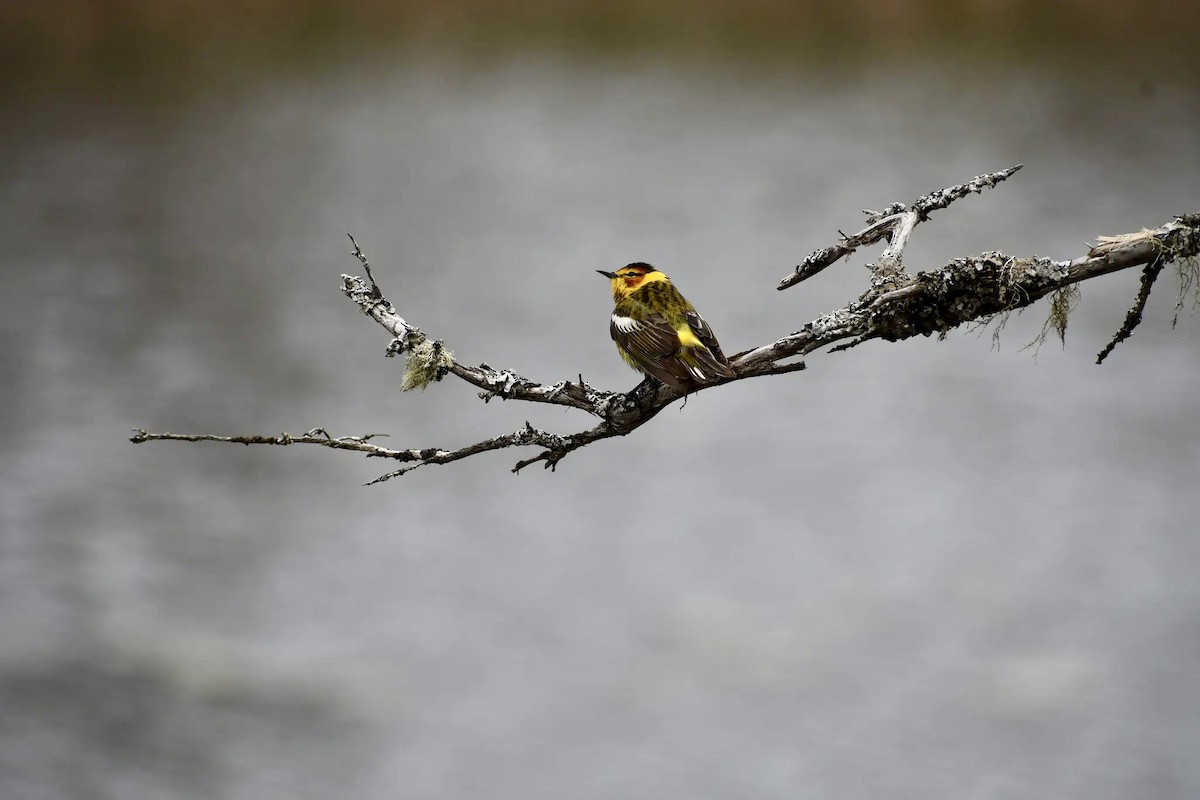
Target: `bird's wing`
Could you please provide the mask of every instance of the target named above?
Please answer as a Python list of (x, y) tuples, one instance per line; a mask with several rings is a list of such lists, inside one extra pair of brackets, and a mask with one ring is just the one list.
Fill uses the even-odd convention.
[(694, 309), (686, 313), (685, 318), (689, 326), (698, 338), (714, 355), (721, 363), (726, 361), (720, 346), (710, 326)]
[(706, 352), (698, 348), (693, 348), (689, 355), (697, 364), (689, 369), (695, 379), (703, 383), (708, 383), (720, 378), (729, 378), (735, 375), (734, 371), (729, 367), (728, 362), (710, 326), (695, 310), (690, 310), (685, 317), (688, 325), (708, 351)]
[(614, 312), (610, 324), (610, 334), (619, 347), (627, 353), (642, 370), (675, 389), (685, 389), (690, 371), (677, 358), (681, 346), (677, 332), (661, 314), (651, 314), (642, 319), (636, 319)]

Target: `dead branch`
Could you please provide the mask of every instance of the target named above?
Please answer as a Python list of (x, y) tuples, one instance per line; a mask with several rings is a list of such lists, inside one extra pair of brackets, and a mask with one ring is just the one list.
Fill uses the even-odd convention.
[[(1172, 261), (1191, 263), (1200, 251), (1200, 213), (1182, 215), (1160, 227), (1118, 237), (1101, 237), (1086, 255), (1064, 262), (1041, 257), (1020, 258), (993, 251), (953, 260), (937, 268), (909, 275), (902, 265), (903, 252), (916, 225), (957, 199), (996, 185), (1021, 169), (1019, 165), (923, 196), (910, 205), (894, 204), (879, 212), (868, 212), (868, 227), (810, 255), (777, 288), (785, 289), (809, 278), (858, 249), (887, 239), (888, 245), (873, 268), (870, 285), (859, 298), (804, 325), (800, 330), (731, 358), (735, 376), (722, 383), (805, 370), (804, 356), (826, 346), (838, 344), (831, 352), (848, 349), (874, 339), (897, 341), (920, 335), (943, 334), (956, 327), (1029, 306), (1041, 298), (1082, 281), (1124, 269), (1147, 265), (1139, 295), (1124, 325), (1102, 356), (1130, 335), (1138, 323), (1153, 281), (1150, 270)], [(245, 444), (311, 444), (357, 452), (406, 464), (370, 482), (379, 483), (426, 465), (445, 464), (485, 452), (513, 447), (534, 447), (541, 452), (515, 464), (513, 473), (537, 462), (553, 470), (566, 455), (599, 440), (630, 434), (684, 395), (649, 378), (627, 393), (597, 390), (579, 378), (543, 385), (505, 369), (461, 364), (441, 340), (434, 340), (400, 316), (376, 284), (367, 258), (355, 241), (353, 253), (365, 269), (368, 279), (342, 274), (342, 291), (393, 337), (385, 355), (406, 355), (405, 389), (423, 387), (450, 374), (477, 388), (484, 402), (496, 398), (565, 406), (588, 413), (600, 421), (594, 427), (569, 434), (555, 434), (526, 424), (516, 431), (458, 448), (390, 449), (368, 443), (373, 436), (333, 438), (319, 427), (301, 436), (223, 436), (136, 432), (131, 441), (214, 441)]]
[(833, 246), (819, 249), (811, 254), (788, 276), (781, 281), (777, 289), (784, 290), (813, 276), (839, 260), (852, 254), (858, 249), (888, 239), (889, 245), (873, 269), (899, 269), (903, 251), (914, 228), (919, 223), (927, 220), (933, 211), (944, 209), (952, 202), (973, 193), (981, 193), (984, 188), (992, 188), (1024, 167), (1019, 164), (1004, 170), (978, 176), (966, 183), (933, 192), (920, 198), (910, 206), (894, 203), (881, 211), (863, 210), (867, 217), (867, 227), (851, 236), (843, 234), (840, 242)]
[(1096, 364), (1102, 364), (1109, 354), (1114, 350), (1117, 345), (1132, 336), (1134, 330), (1142, 321), (1144, 310), (1154, 284), (1162, 270), (1165, 262), (1160, 257), (1144, 268), (1140, 282), (1140, 289), (1133, 305), (1127, 313), (1125, 321), (1110, 341), (1097, 356)]

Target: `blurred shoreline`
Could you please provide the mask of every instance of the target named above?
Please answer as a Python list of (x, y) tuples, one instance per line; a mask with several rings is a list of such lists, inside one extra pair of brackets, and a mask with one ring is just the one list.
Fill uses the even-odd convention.
[(575, 0), (571, 2), (451, 0), (439, 3), (369, 0), (258, 0), (250, 4), (225, 0), (180, 0), (168, 4), (152, 0), (61, 0), (36, 4), (0, 4), (0, 102), (47, 92), (101, 92), (116, 96), (186, 90), (272, 70), (316, 67), (373, 54), (393, 56), (408, 50), (433, 49), (481, 64), (516, 52), (543, 51), (580, 58), (645, 55), (846, 70), (875, 70), (896, 63), (952, 61), (985, 69), (1012, 67), (1076, 71), (1098, 79), (1134, 68), (1143, 79), (1169, 84), (1193, 81), (1200, 59), (1193, 42), (1200, 27), (1200, 6), (1159, 0), (1141, 2), (1043, 3), (997, 0), (958, 3), (911, 0), (839, 3), (714, 0), (686, 4), (672, 0)]

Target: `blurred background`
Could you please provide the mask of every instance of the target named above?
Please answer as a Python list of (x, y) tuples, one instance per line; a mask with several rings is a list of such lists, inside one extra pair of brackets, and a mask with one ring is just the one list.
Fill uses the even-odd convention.
[(1098, 235), (1132, 232), (1200, 208), (1200, 7), (1168, 2), (731, 2), (485, 2), (51, 0), (0, 5), (0, 375), (0, 796), (7, 798), (913, 798), (1193, 798), (1200, 794), (1200, 510), (1195, 485), (1200, 453), (1200, 325), (1188, 299), (1173, 329), (1178, 279), (1165, 271), (1141, 329), (1100, 368), (1092, 363), (1137, 293), (1137, 271), (1087, 282), (1063, 346), (1021, 350), (1042, 326), (1045, 304), (1011, 320), (994, 347), (990, 330), (811, 356), (808, 372), (727, 386), (670, 409), (632, 436), (572, 453), (555, 472), (508, 473), (521, 451), (490, 454), (363, 489), (392, 465), (320, 449), (128, 442), (130, 428), (217, 433), (389, 433), (392, 447), (459, 446), (532, 422), (562, 433), (592, 424), (580, 413), (479, 399), (455, 380), (401, 396), (401, 362), (382, 358), (388, 337), (339, 293), (339, 273), (359, 271), (344, 234), (355, 233), (398, 310), (473, 364), (484, 360), (548, 382), (577, 376), (612, 390), (637, 383), (608, 341), (609, 291), (593, 270), (647, 259), (671, 274), (733, 353), (787, 333), (863, 291), (865, 252), (784, 294), (773, 288), (798, 260), (877, 208), (1020, 162), (1027, 168), (999, 188), (961, 201), (918, 228), (906, 260), (913, 270), (986, 249), (1070, 259)]

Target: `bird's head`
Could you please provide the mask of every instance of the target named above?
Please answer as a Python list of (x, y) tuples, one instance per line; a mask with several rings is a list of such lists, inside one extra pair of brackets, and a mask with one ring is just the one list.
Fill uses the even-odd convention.
[(649, 264), (642, 262), (637, 262), (626, 265), (614, 272), (609, 272), (602, 270), (597, 270), (598, 273), (610, 279), (614, 299), (618, 301), (627, 296), (648, 281), (667, 280), (665, 275)]

